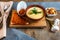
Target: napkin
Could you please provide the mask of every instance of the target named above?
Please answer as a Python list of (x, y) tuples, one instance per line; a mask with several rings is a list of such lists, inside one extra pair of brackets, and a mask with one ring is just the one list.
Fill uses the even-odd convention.
[[(0, 40), (1, 38), (6, 37), (6, 22), (10, 11), (11, 9), (13, 4), (13, 1), (9, 1), (9, 2), (0, 2), (0, 11), (2, 16), (0, 17), (2, 19), (2, 22), (1, 23), (2, 23), (2, 28), (0, 29)], [(7, 6), (9, 6), (7, 7)], [(5, 9), (6, 9), (6, 10)], [(5, 10), (5, 11), (4, 10)], [(1, 17), (2, 17), (2, 18)]]
[(5, 39), (2, 40), (35, 40), (35, 39), (29, 36), (23, 32), (19, 31), (21, 30), (10, 28), (8, 28), (7, 31), (7, 35)]

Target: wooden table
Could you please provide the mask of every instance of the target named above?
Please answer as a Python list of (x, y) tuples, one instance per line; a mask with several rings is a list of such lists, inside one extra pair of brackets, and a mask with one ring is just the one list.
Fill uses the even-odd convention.
[[(37, 40), (60, 40), (60, 31), (59, 31), (55, 33), (54, 33), (50, 31), (51, 25), (50, 27), (48, 20), (47, 23), (47, 27), (42, 29), (36, 29), (38, 28), (33, 29), (35, 28), (31, 29), (27, 28), (29, 29), (20, 29), (21, 31), (25, 33), (34, 38)], [(58, 11), (58, 15), (55, 17), (54, 16), (54, 20), (56, 18), (59, 18), (60, 20), (60, 11)]]
[[(25, 33), (34, 38), (37, 40), (60, 40), (60, 31), (59, 31), (55, 33), (50, 32), (49, 28), (50, 29), (49, 23), (47, 21), (47, 25), (48, 24), (46, 28), (42, 29), (20, 29), (21, 31)], [(60, 16), (60, 11), (58, 11), (58, 13), (59, 15), (56, 16), (58, 17), (55, 17), (60, 19), (60, 17), (59, 14)], [(55, 0), (50, 0), (53, 1)], [(43, 0), (45, 1), (47, 0)], [(19, 1), (20, 0), (18, 0), (18, 1)], [(8, 20), (8, 22), (9, 22), (9, 21)]]
[[(47, 24), (48, 24), (46, 28), (42, 29), (21, 29), (21, 31), (25, 32), (25, 33), (34, 38), (37, 40), (60, 40), (60, 31), (59, 31), (55, 33), (51, 32), (50, 29), (51, 26), (49, 24), (47, 20)], [(58, 11), (58, 15), (54, 18), (59, 18), (60, 20), (60, 15), (59, 17), (60, 13), (60, 11)]]

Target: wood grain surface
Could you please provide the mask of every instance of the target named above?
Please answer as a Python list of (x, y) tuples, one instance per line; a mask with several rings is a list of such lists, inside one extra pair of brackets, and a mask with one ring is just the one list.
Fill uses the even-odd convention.
[[(36, 39), (37, 40), (60, 40), (60, 31), (58, 31), (54, 33), (50, 31), (50, 29), (51, 27), (49, 22), (47, 20), (47, 27), (42, 29), (38, 28), (24, 28), (26, 29), (22, 28), (24, 29), (18, 28), (18, 29), (23, 32)], [(58, 11), (58, 15), (52, 18), (54, 19), (59, 18), (60, 20), (60, 11)], [(59, 24), (59, 26), (60, 26), (60, 25)]]
[[(26, 23), (22, 22), (20, 23), (20, 24), (16, 24), (19, 23), (21, 20), (23, 21), (20, 16), (19, 17), (17, 13), (14, 13), (15, 12), (15, 10), (12, 10), (12, 16), (11, 16), (10, 27), (12, 28), (13, 27), (13, 28), (17, 28), (18, 26), (19, 28), (40, 28), (41, 27), (41, 28), (45, 28), (48, 25), (46, 24), (46, 19), (45, 19), (45, 16), (43, 16), (44, 17), (37, 21), (32, 21), (32, 20), (28, 21), (28, 23), (30, 22), (30, 24), (27, 25), (22, 25), (21, 23), (23, 23), (26, 24), (27, 22), (25, 22)], [(27, 19), (27, 17), (23, 17)], [(19, 20), (19, 21), (16, 20)], [(18, 22), (16, 23), (16, 22)], [(26, 20), (25, 21), (26, 21)], [(14, 21), (14, 22), (13, 22)], [(15, 22), (15, 23), (14, 23)]]
[[(46, 28), (42, 29), (19, 29), (23, 32), (24, 32), (30, 36), (36, 39), (37, 40), (60, 40), (60, 31), (59, 31), (55, 33), (51, 32), (50, 29), (51, 25), (50, 27), (48, 20), (47, 23), (48, 24)], [(34, 1), (33, 2), (35, 1), (46, 2), (56, 1), (54, 2), (58, 1), (59, 3), (60, 0), (23, 0), (29, 2), (30, 2)], [(58, 11), (59, 16), (58, 14), (55, 18), (59, 18), (60, 20), (60, 11)], [(12, 1), (10, 0), (0, 0), (3, 1)], [(14, 1), (18, 1), (18, 2), (22, 0), (11, 0)]]
[[(42, 29), (21, 29), (22, 31), (29, 35), (37, 40), (60, 40), (60, 31), (58, 31), (54, 33), (50, 31), (51, 26), (50, 25), (48, 21), (47, 20), (47, 24), (48, 24), (46, 28)], [(54, 20), (56, 18), (59, 18), (60, 20), (60, 11), (58, 11), (58, 15), (55, 17), (54, 16)], [(60, 26), (60, 25), (59, 24), (59, 26)]]

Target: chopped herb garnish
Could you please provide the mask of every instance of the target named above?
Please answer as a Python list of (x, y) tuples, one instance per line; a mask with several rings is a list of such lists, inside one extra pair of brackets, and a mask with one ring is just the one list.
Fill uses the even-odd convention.
[(32, 11), (33, 14), (37, 14), (42, 12), (37, 12), (37, 9), (35, 7)]

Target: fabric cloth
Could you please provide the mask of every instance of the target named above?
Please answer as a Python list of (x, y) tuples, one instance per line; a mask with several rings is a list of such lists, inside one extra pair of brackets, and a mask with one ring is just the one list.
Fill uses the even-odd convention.
[(7, 29), (7, 34), (6, 38), (2, 39), (5, 40), (35, 40), (35, 39), (29, 36), (23, 32), (19, 31), (21, 30), (10, 28)]

